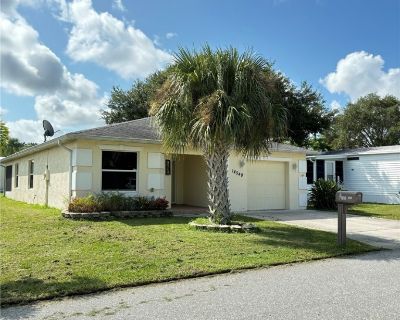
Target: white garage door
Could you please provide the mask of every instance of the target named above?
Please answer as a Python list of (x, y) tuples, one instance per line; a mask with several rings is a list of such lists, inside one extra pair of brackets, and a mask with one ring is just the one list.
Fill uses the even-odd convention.
[(248, 210), (279, 209), (285, 209), (286, 205), (286, 189), (285, 166), (285, 162), (257, 161), (249, 163), (248, 171)]

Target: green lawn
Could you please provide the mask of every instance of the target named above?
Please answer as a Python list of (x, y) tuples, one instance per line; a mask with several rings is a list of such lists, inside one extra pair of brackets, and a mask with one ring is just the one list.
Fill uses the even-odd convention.
[(256, 234), (232, 234), (192, 230), (188, 225), (189, 218), (169, 218), (135, 219), (97, 222), (91, 221), (73, 221), (62, 218), (59, 210), (39, 207), (17, 202), (4, 198), (0, 198), (1, 220), (1, 294), (2, 304), (18, 303), (78, 293), (86, 293), (109, 288), (142, 284), (240, 269), (302, 261), (373, 250), (370, 246), (349, 240), (346, 248), (337, 247), (335, 234), (292, 227), (278, 223), (248, 219), (255, 222), (263, 231)]
[(387, 219), (400, 220), (400, 205), (383, 204), (367, 203), (356, 205), (350, 208), (349, 213), (358, 215), (378, 217)]

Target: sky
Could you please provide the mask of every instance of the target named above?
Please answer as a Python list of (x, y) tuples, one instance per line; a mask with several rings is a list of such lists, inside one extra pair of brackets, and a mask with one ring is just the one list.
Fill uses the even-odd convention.
[(130, 88), (136, 79), (141, 79), (173, 62), (173, 53), (180, 47), (199, 49), (207, 42), (214, 48), (232, 46), (242, 50), (251, 49), (273, 62), (277, 70), (281, 71), (298, 85), (305, 80), (323, 95), (327, 108), (340, 110), (349, 102), (355, 101), (361, 96), (374, 92), (382, 96), (390, 94), (400, 97), (400, 0), (310, 0), (216, 1), (172, 0), (168, 1), (98, 0), (1, 0), (0, 24), (1, 83), (0, 116), (10, 129), (10, 135), (26, 142), (43, 142), (42, 119), (50, 120), (59, 135), (72, 131), (104, 125), (100, 111), (105, 109), (112, 87)]

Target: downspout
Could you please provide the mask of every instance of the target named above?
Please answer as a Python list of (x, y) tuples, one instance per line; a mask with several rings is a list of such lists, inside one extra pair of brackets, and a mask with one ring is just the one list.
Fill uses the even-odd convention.
[(71, 200), (72, 196), (72, 154), (73, 150), (67, 147), (62, 144), (61, 143), (60, 139), (58, 139), (58, 143), (59, 147), (60, 147), (68, 151), (70, 156), (69, 159), (69, 185), (68, 189), (69, 191), (68, 200), (68, 204)]

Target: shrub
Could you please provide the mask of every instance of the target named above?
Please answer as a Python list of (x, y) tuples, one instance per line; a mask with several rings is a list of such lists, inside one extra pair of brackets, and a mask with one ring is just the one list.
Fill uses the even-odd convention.
[(150, 205), (152, 209), (157, 210), (163, 210), (167, 209), (169, 202), (164, 198), (156, 198), (151, 201), (151, 205)]
[(108, 193), (102, 193), (74, 199), (68, 206), (68, 211), (73, 212), (79, 212), (86, 213), (104, 211), (129, 211), (152, 210), (165, 210), (168, 206), (169, 202), (164, 198), (145, 197), (143, 196), (130, 197), (118, 192), (110, 192)]
[(96, 199), (94, 195), (87, 195), (89, 196), (74, 199), (70, 202), (68, 207), (68, 211), (73, 212), (78, 212), (87, 213), (96, 212), (101, 210), (101, 207)]
[(102, 211), (119, 211), (128, 210), (131, 208), (128, 208), (129, 204), (127, 200), (129, 198), (124, 196), (123, 194), (116, 192), (103, 193), (105, 192), (95, 195), (95, 197), (100, 205), (102, 209)]
[(318, 179), (311, 188), (309, 202), (311, 206), (317, 209), (336, 209), (337, 205), (335, 201), (335, 196), (337, 191), (341, 190), (341, 187), (334, 181), (330, 180)]
[(151, 208), (151, 203), (152, 199), (147, 197), (141, 196), (139, 196), (135, 198), (135, 210), (150, 210)]

